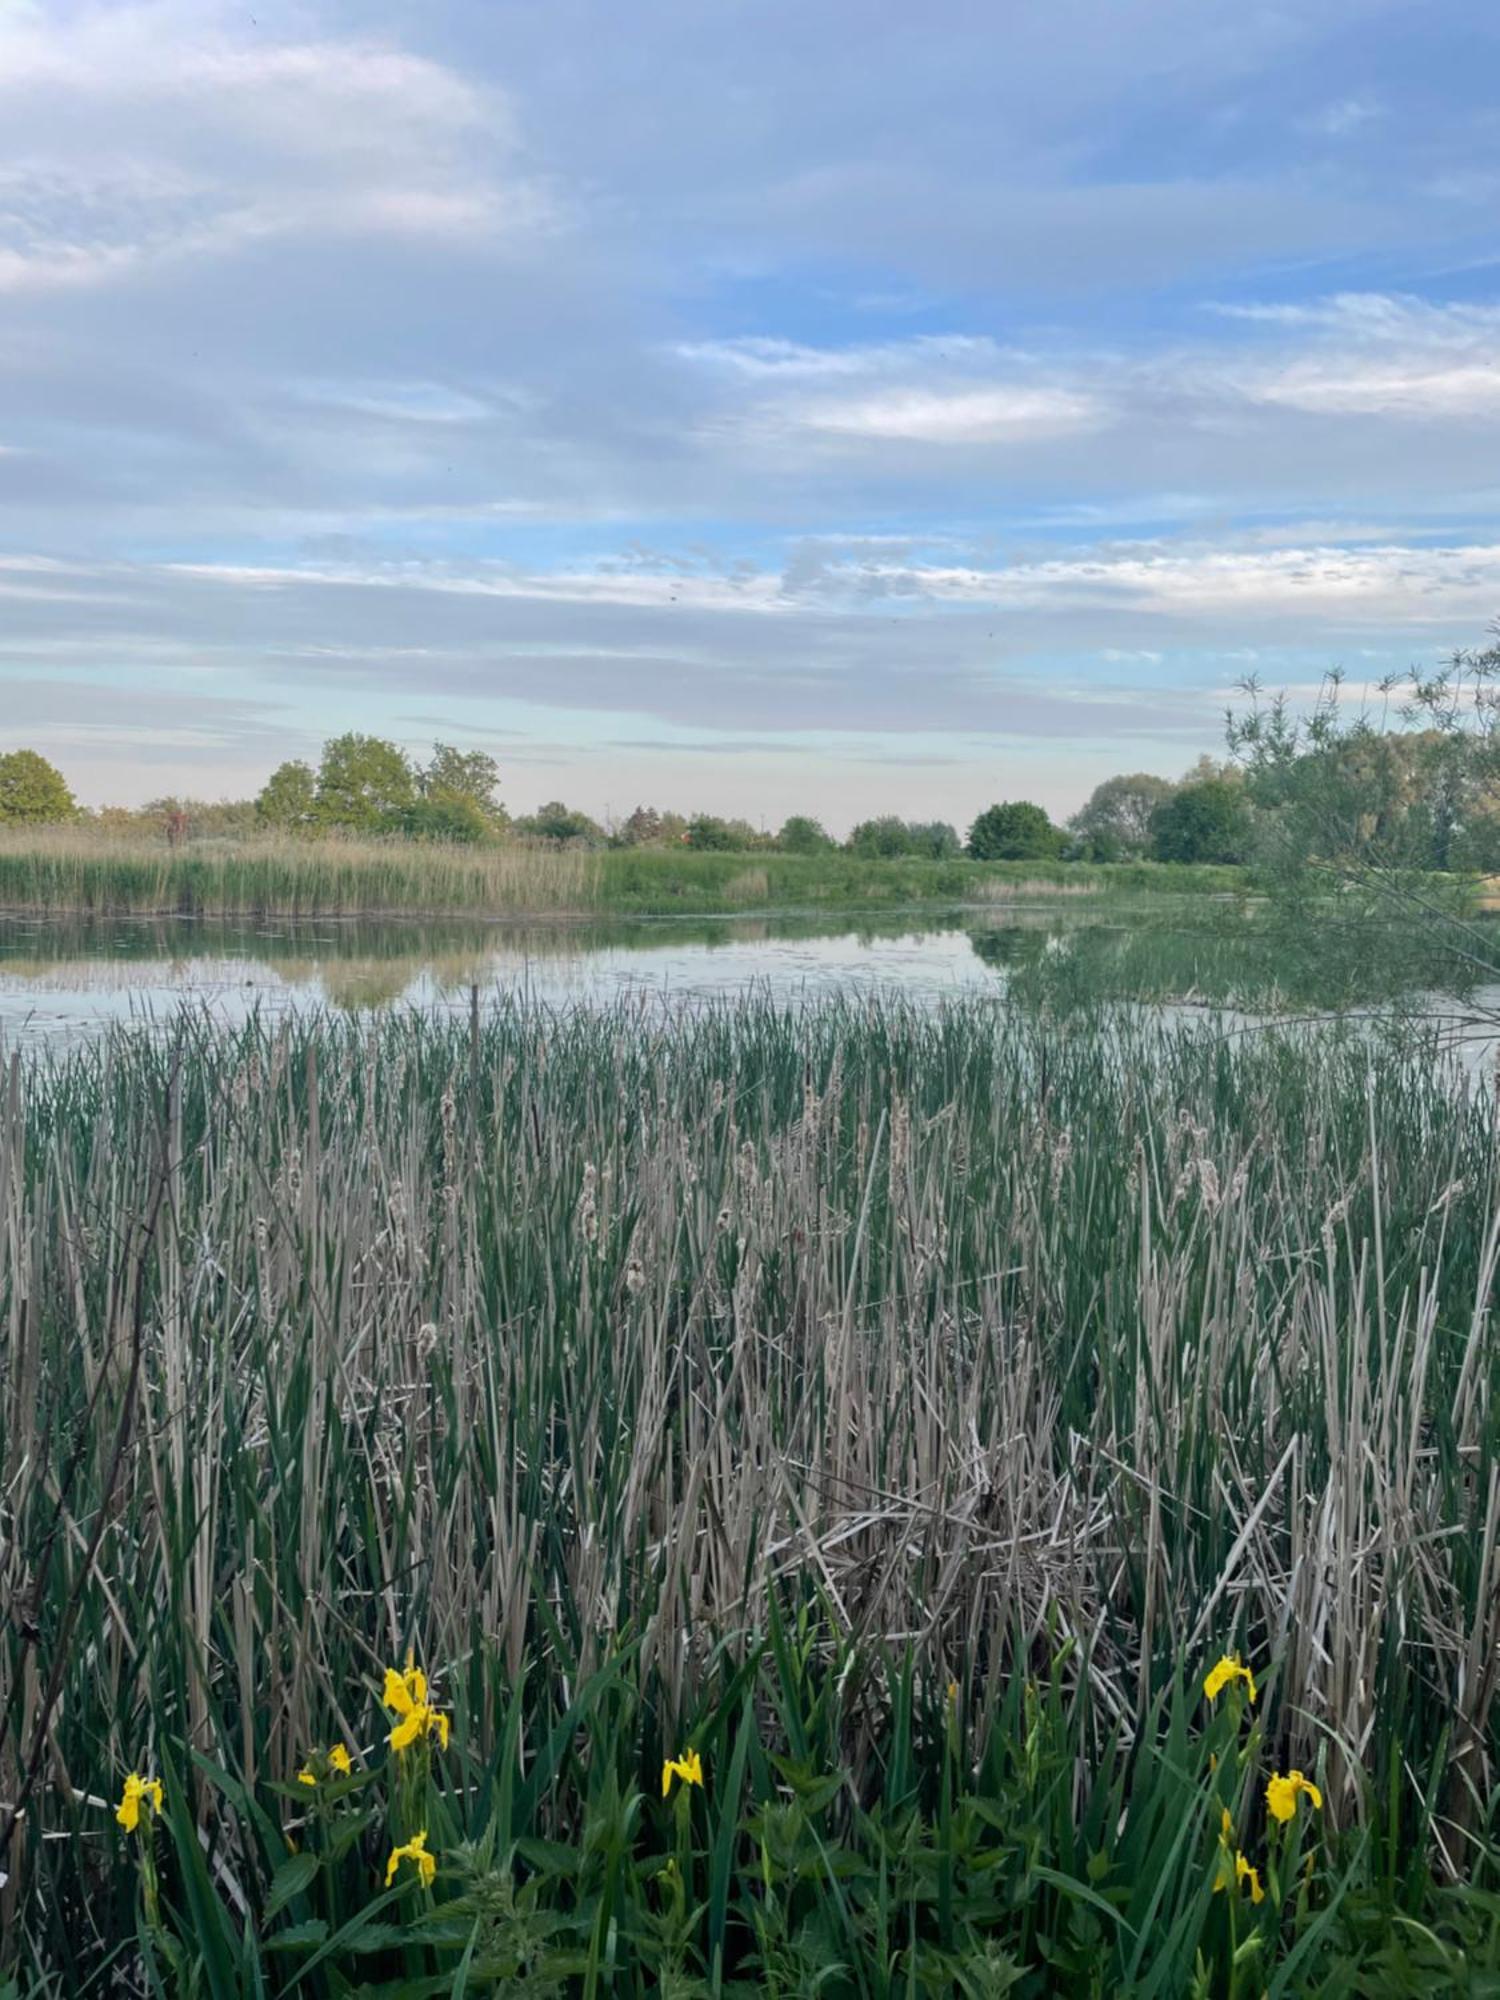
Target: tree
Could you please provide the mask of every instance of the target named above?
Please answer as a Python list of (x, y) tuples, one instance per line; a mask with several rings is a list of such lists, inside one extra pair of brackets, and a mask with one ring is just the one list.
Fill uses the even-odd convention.
[(1040, 806), (1027, 801), (997, 803), (979, 815), (970, 828), (967, 845), (969, 854), (977, 860), (1035, 859), (1055, 858), (1061, 851), (1063, 835)]
[(903, 858), (948, 859), (961, 852), (957, 832), (945, 822), (909, 822), (889, 814), (858, 823), (851, 831), (847, 844), (849, 851), (863, 858)]
[(655, 809), (644, 805), (637, 805), (620, 827), (616, 836), (620, 845), (627, 847), (647, 846), (660, 844), (662, 836), (662, 814)]
[(686, 843), (691, 849), (702, 851), (744, 852), (761, 849), (768, 844), (764, 836), (743, 819), (727, 819), (709, 814), (698, 814), (689, 820), (686, 831)]
[(66, 782), (55, 766), (33, 749), (19, 749), (0, 756), (0, 824), (44, 824), (65, 821), (74, 817), (78, 809)]
[(885, 858), (898, 858), (911, 854), (910, 834), (906, 823), (894, 815), (885, 815), (858, 823), (851, 829), (847, 844), (850, 852), (864, 859)]
[(937, 860), (951, 859), (961, 854), (961, 844), (955, 828), (946, 822), (907, 822), (907, 833), (910, 852), (921, 858)]
[(410, 761), (396, 744), (352, 731), (324, 744), (315, 793), (315, 817), (324, 825), (363, 831), (380, 831), (399, 823), (399, 817), (416, 797), (416, 784)]
[(498, 824), (506, 817), (498, 799), (499, 771), (495, 758), (480, 750), (464, 751), (437, 741), (430, 761), (420, 774), (419, 782), (422, 798), (428, 802), (463, 801), (471, 803), (484, 821)]
[(1152, 815), (1173, 793), (1176, 787), (1166, 779), (1143, 772), (1110, 777), (1099, 784), (1069, 824), (1083, 851), (1096, 860), (1112, 860), (1144, 854), (1150, 844)]
[(516, 830), (526, 836), (558, 845), (600, 846), (606, 842), (603, 829), (584, 812), (567, 807), (562, 801), (551, 801), (540, 807), (537, 812), (516, 822)]
[(818, 819), (805, 815), (792, 815), (784, 823), (775, 837), (775, 845), (781, 851), (792, 854), (810, 855), (830, 850), (834, 843)]
[(300, 760), (288, 760), (275, 769), (255, 801), (256, 817), (262, 824), (288, 830), (307, 826), (313, 820), (317, 785), (317, 779), (310, 765)]
[(1231, 863), (1245, 860), (1249, 833), (1248, 810), (1243, 786), (1218, 777), (1183, 785), (1153, 815), (1151, 831), (1151, 854), (1157, 861), (1195, 863)]
[(428, 841), (468, 844), (480, 843), (493, 834), (494, 824), (473, 798), (455, 792), (419, 797), (403, 810), (399, 817), (400, 830), (410, 838)]

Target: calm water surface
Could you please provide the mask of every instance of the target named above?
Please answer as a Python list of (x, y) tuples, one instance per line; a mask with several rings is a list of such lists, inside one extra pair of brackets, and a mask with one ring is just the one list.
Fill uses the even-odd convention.
[[(899, 996), (924, 1005), (975, 994), (1003, 1000), (1016, 972), (1090, 967), (1089, 984), (1102, 972), (1123, 975), (1115, 996), (1155, 993), (1154, 1008), (1173, 1016), (1225, 997), (1224, 952), (1238, 947), (1198, 915), (1092, 902), (939, 912), (578, 923), (392, 921), (235, 923), (127, 918), (91, 922), (0, 917), (0, 1049), (64, 1045), (118, 1022), (162, 1020), (186, 1003), (224, 1022), (329, 1007), (362, 1015), (396, 1007), (465, 1011), (476, 986), (484, 1001), (522, 993), (548, 1005), (691, 1004), (755, 992), (802, 1004), (831, 994)], [(1493, 1066), (1499, 1039), (1500, 987), (1481, 987), (1453, 1019), (1451, 1031), (1471, 1065)], [(1428, 993), (1420, 1002), (1429, 1015), (1448, 1015), (1453, 1006)], [(1225, 1011), (1224, 1024), (1248, 1026), (1261, 1017)], [(1304, 990), (1294, 1003), (1314, 1012), (1319, 1004)]]
[(1002, 993), (1008, 959), (1040, 950), (1070, 920), (1067, 912), (1030, 909), (1004, 921), (952, 912), (913, 917), (657, 920), (610, 924), (331, 922), (236, 924), (182, 920), (121, 919), (87, 923), (0, 917), (0, 1040), (9, 1048), (86, 1036), (115, 1021), (162, 1017), (186, 1002), (227, 1020), (326, 1006), (360, 1013), (398, 1006), (467, 1009), (474, 986), (485, 996), (522, 992), (554, 1005), (613, 1003), (624, 997), (685, 1002), (731, 997), (752, 988), (786, 1000), (804, 1000), (837, 990), (896, 992), (925, 1002), (969, 992)]

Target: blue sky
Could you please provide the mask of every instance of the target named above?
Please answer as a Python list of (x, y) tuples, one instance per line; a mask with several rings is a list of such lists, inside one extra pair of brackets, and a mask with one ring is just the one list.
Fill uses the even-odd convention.
[(963, 822), (993, 797), (1028, 795), (1065, 814), (1112, 770), (1178, 771), (1221, 741), (1223, 709), (1243, 675), (1309, 690), (1337, 662), (1358, 682), (1484, 637), (1500, 607), (1500, 9), (1366, 0), (1011, 0), (1013, 4), (562, 0), (106, 5), (0, 3), (0, 744), (32, 743), (60, 761), (89, 801), (250, 791), (276, 762), (348, 727), (492, 748), (517, 810), (555, 796), (620, 816), (640, 800), (778, 819), (810, 806), (837, 827), (880, 809)]

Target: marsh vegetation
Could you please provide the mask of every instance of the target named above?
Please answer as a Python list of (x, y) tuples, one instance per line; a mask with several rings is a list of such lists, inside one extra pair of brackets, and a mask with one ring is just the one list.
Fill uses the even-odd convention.
[[(304, 1021), (120, 1036), (13, 1067), (0, 1107), (0, 1599), (0, 1811), (24, 1808), (9, 1848), (2, 1949), (22, 1992), (423, 1993), (468, 1992), (1470, 1992), (1497, 1969), (1496, 1666), (1500, 1653), (1500, 1370), (1490, 1317), (1500, 1233), (1494, 1100), (1424, 1051), (1320, 1032), (1231, 1038), (1098, 1015), (749, 1003), (656, 1017), (501, 1006), (483, 1018)], [(385, 1668), (421, 1666), (451, 1740), (392, 1751)], [(1204, 1696), (1204, 1672), (1226, 1652), (1251, 1665), (1258, 1699)], [(1304, 1770), (1323, 1804), (1268, 1818), (1267, 1779)], [(131, 1771), (162, 1780), (128, 1834), (111, 1812)], [(383, 1890), (388, 1853), (422, 1830), (437, 1872), (404, 1860)], [(660, 1797), (661, 1764), (692, 1754), (702, 1775)]]

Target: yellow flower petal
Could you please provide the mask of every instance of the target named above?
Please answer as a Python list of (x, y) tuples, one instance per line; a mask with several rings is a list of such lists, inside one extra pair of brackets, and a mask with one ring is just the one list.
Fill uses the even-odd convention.
[(1266, 1787), (1266, 1802), (1269, 1813), (1281, 1823), (1287, 1823), (1296, 1816), (1298, 1796), (1305, 1793), (1314, 1809), (1322, 1809), (1323, 1796), (1318, 1786), (1296, 1768), (1284, 1776), (1274, 1772)]
[(331, 1770), (343, 1776), (351, 1775), (352, 1765), (349, 1750), (340, 1742), (330, 1750), (328, 1762)]
[(399, 1752), (409, 1748), (423, 1732), (427, 1719), (426, 1710), (418, 1708), (411, 1708), (390, 1734), (388, 1739), (391, 1748)]
[(1253, 1703), (1258, 1698), (1253, 1674), (1236, 1653), (1223, 1655), (1205, 1677), (1204, 1692), (1208, 1699), (1214, 1700), (1233, 1682), (1240, 1681), (1244, 1683), (1249, 1701)]
[(315, 1787), (317, 1782), (316, 1776), (310, 1767), (306, 1766), (297, 1773), (297, 1782), (306, 1786)]
[(393, 1850), (388, 1860), (385, 1881), (388, 1888), (393, 1881), (400, 1863), (403, 1859), (412, 1861), (417, 1868), (420, 1885), (427, 1888), (434, 1879), (436, 1871), (435, 1857), (426, 1850), (426, 1830), (424, 1829), (412, 1836), (411, 1840)]
[(406, 1678), (394, 1668), (387, 1668), (381, 1700), (384, 1706), (400, 1716), (408, 1715), (414, 1705), (408, 1687)]
[(163, 1789), (159, 1780), (142, 1778), (138, 1773), (131, 1773), (125, 1778), (122, 1797), (115, 1814), (118, 1823), (126, 1832), (135, 1832), (139, 1826), (141, 1802), (147, 1802), (155, 1812), (160, 1813), (163, 1805)]

